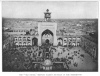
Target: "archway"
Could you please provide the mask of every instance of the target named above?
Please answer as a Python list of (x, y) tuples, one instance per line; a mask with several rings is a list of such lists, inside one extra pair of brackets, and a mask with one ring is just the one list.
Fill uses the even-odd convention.
[(49, 29), (46, 29), (46, 30), (42, 32), (42, 36), (45, 34), (51, 34), (53, 36), (52, 30), (51, 32)]
[(63, 46), (67, 46), (67, 38), (65, 38), (67, 37), (63, 38)]
[(62, 46), (63, 42), (63, 39), (62, 38), (58, 38), (57, 40), (58, 42), (58, 46)]
[(38, 44), (38, 40), (35, 36), (32, 40), (32, 45), (37, 46)]
[(46, 30), (42, 32), (42, 37), (41, 35), (42, 39), (41, 37), (42, 44), (52, 44), (53, 42), (53, 35), (52, 31), (51, 31), (48, 29), (46, 29)]
[(47, 38), (45, 41), (46, 44), (49, 44), (49, 40)]

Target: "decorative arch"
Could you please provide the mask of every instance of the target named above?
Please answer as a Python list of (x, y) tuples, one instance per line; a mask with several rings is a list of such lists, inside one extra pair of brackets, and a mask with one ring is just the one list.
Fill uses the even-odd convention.
[(45, 33), (45, 36), (47, 34), (51, 34), (53, 37), (53, 33), (48, 29), (46, 29), (46, 30), (42, 32), (42, 37)]
[[(38, 34), (39, 34), (38, 39), (40, 40), (38, 42), (39, 45), (42, 45), (43, 43), (42, 43), (43, 41), (42, 41), (43, 39), (42, 39), (42, 36), (45, 33), (45, 31), (47, 31), (48, 30), (49, 33), (51, 32), (51, 34), (50, 34), (53, 41), (50, 40), (50, 42), (52, 42), (53, 43), (53, 45), (57, 45), (57, 36), (56, 37), (57, 23), (56, 22), (49, 22), (49, 23), (48, 22), (40, 22), (38, 23)], [(48, 34), (47, 32), (46, 34)], [(52, 34), (52, 35), (51, 35)], [(53, 35), (53, 36), (52, 36)]]
[(46, 38), (45, 43), (49, 44), (49, 39), (47, 39)]
[(41, 42), (42, 40), (42, 44), (48, 43), (46, 44), (52, 44), (53, 42), (53, 35), (52, 31), (51, 31), (48, 29), (47, 29), (43, 31), (41, 35), (42, 35), (41, 38), (42, 36), (41, 40), (42, 38)]
[(56, 40), (63, 40), (61, 37)]
[(63, 39), (61, 37), (57, 39), (59, 47), (60, 46), (64, 45), (63, 44)]
[(38, 44), (38, 40), (35, 36), (33, 39), (32, 37), (32, 44), (33, 46), (37, 46)]

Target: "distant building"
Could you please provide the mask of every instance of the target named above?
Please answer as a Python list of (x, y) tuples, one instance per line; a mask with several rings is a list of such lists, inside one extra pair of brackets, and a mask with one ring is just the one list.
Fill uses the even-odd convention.
[(89, 54), (91, 54), (89, 55), (93, 57), (92, 58), (97, 60), (98, 56), (98, 42), (96, 42), (96, 40), (89, 36), (85, 36), (87, 35), (81, 37), (81, 47)]

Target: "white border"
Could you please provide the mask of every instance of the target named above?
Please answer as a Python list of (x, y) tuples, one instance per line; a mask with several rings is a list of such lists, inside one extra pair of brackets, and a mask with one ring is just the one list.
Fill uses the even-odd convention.
[[(24, 74), (24, 75), (21, 76), (32, 76), (32, 75), (25, 75), (25, 74), (36, 74), (36, 76), (39, 74), (68, 74), (64, 76), (100, 76), (100, 71), (98, 70), (98, 72), (2, 72), (2, 1), (47, 1), (47, 0), (3, 0), (0, 2), (0, 11), (1, 11), (1, 13), (0, 13), (0, 24), (1, 24), (1, 26), (0, 26), (0, 50), (1, 52), (0, 52), (0, 76), (20, 76), (19, 74)], [(48, 0), (48, 1), (99, 1), (99, 4), (100, 4), (100, 1), (99, 0)], [(100, 36), (99, 34), (100, 34), (100, 31), (99, 31), (99, 18), (100, 18), (100, 15), (98, 19), (98, 37)], [(99, 61), (100, 61), (99, 55), (100, 56), (100, 52), (99, 52), (99, 43), (98, 43), (98, 52), (99, 52), (98, 57), (99, 60), (98, 60), (98, 65), (99, 65)], [(71, 74), (79, 74), (79, 75), (71, 75)], [(98, 38), (98, 42), (99, 42), (99, 38)], [(99, 8), (100, 8), (100, 5), (99, 5)], [(100, 69), (100, 67), (98, 67)], [(99, 10), (100, 13), (100, 10)], [(45, 76), (47, 76), (45, 75)], [(69, 74), (69, 75), (68, 75)], [(81, 75), (80, 75), (81, 74)]]

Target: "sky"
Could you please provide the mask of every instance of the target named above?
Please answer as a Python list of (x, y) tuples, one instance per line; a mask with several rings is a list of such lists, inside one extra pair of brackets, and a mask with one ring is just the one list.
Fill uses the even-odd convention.
[(56, 19), (73, 19), (77, 18), (75, 19), (80, 18), (98, 18), (98, 2), (89, 2), (91, 1), (87, 2), (89, 1), (81, 2), (75, 2), (59, 1), (24, 1), (26, 2), (22, 1), (17, 2), (13, 1), (15, 2), (7, 1), (9, 2), (5, 1), (3, 2), (2, 3), (2, 17), (9, 18), (44, 18), (44, 11), (45, 13), (46, 9), (50, 9), (49, 10), (51, 13), (51, 18)]

